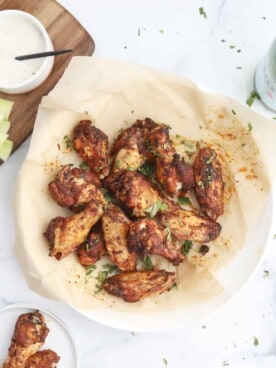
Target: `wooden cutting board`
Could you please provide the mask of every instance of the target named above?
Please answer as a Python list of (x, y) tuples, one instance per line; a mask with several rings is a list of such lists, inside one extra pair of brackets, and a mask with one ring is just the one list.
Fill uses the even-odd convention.
[(92, 55), (95, 48), (95, 44), (92, 38), (76, 19), (70, 13), (54, 0), (0, 0), (0, 10), (11, 9), (16, 9), (25, 11), (33, 15), (38, 18), (47, 30), (54, 45), (54, 49), (74, 49), (73, 53), (59, 56), (55, 58), (55, 64), (50, 76), (40, 87), (28, 93), (17, 95), (11, 95), (0, 92), (0, 97), (15, 101), (10, 118), (11, 126), (9, 133), (9, 137), (14, 143), (13, 151), (32, 133), (38, 106), (41, 100), (42, 96), (47, 95), (57, 82), (62, 75), (72, 56), (81, 55)]

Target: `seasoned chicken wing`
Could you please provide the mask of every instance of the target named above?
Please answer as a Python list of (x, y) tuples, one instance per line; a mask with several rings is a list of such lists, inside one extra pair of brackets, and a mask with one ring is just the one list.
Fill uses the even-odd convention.
[(130, 272), (122, 273), (118, 275), (113, 276), (106, 279), (103, 284), (103, 289), (108, 293), (115, 296), (123, 298), (127, 302), (136, 302), (148, 297), (161, 294), (171, 289), (174, 285), (176, 281), (176, 277), (175, 273), (165, 271), (161, 270), (162, 271), (150, 271)]
[(139, 149), (135, 138), (130, 138), (126, 143), (126, 145), (121, 148), (120, 149), (116, 155), (114, 162), (113, 169), (113, 173), (124, 170), (136, 170), (143, 164), (145, 160), (145, 156), (144, 156), (139, 153)]
[(133, 222), (130, 226), (130, 230), (128, 236), (128, 247), (131, 252), (134, 252), (143, 257), (148, 253), (150, 254), (162, 256), (170, 261), (175, 265), (179, 265), (185, 258), (176, 247), (173, 243), (171, 237), (170, 229), (168, 227), (163, 229), (157, 224), (155, 220), (148, 218), (147, 219), (143, 219)]
[(220, 216), (224, 213), (224, 186), (222, 174), (222, 168), (216, 153), (213, 149), (205, 147), (199, 150), (194, 163), (195, 191), (196, 197), (200, 205), (202, 210), (206, 213), (209, 218), (215, 221)]
[(150, 131), (148, 142), (150, 151), (154, 153), (156, 165), (156, 175), (158, 180), (167, 194), (178, 194), (181, 192), (191, 189), (194, 185), (194, 176), (192, 167), (185, 162), (184, 158), (181, 158), (179, 154), (177, 154), (171, 143), (169, 133), (169, 128), (164, 125), (160, 125), (151, 132)]
[(156, 203), (161, 200), (158, 192), (151, 185), (143, 175), (135, 171), (125, 171), (112, 174), (105, 180), (105, 184), (111, 191), (117, 200), (121, 202), (131, 211), (134, 216), (139, 217), (144, 217), (147, 210)]
[(72, 168), (68, 165), (65, 165), (57, 174), (54, 180), (50, 182), (48, 188), (54, 200), (62, 207), (81, 206), (93, 200), (103, 201), (102, 193), (97, 189), (101, 184), (99, 180), (90, 170), (86, 170), (78, 168)]
[(87, 266), (95, 264), (103, 255), (107, 254), (107, 249), (106, 249), (104, 236), (102, 228), (99, 225), (96, 229), (94, 226), (88, 236), (87, 240), (77, 249), (77, 256), (79, 260), (82, 265)]
[(127, 236), (129, 231), (130, 221), (125, 215), (122, 210), (112, 204), (105, 212), (101, 220), (103, 229), (106, 247), (112, 261), (117, 265), (120, 270), (125, 271), (132, 271), (136, 269), (136, 265), (137, 255), (134, 253), (130, 253), (127, 246)]
[(165, 211), (161, 213), (160, 218), (161, 223), (169, 228), (173, 236), (178, 240), (189, 240), (204, 243), (211, 241), (215, 239), (219, 236), (221, 229), (221, 225), (218, 223), (198, 215), (192, 211), (187, 211), (180, 209), (172, 212)]
[(24, 367), (25, 368), (55, 368), (60, 359), (60, 357), (53, 351), (49, 349), (41, 351), (39, 351), (31, 356), (30, 357), (27, 361)]
[(99, 129), (92, 125), (92, 122), (89, 120), (82, 120), (75, 128), (73, 132), (73, 145), (75, 149), (83, 160), (88, 164), (92, 171), (94, 173), (101, 179), (105, 178), (109, 173), (110, 167), (109, 169), (108, 141), (108, 136)]
[(85, 241), (92, 227), (99, 219), (103, 213), (103, 209), (100, 203), (90, 201), (82, 212), (66, 218), (62, 217), (57, 217), (51, 220), (44, 235), (48, 241), (50, 249), (50, 255), (55, 257), (58, 260), (65, 257), (71, 253)]
[(30, 313), (22, 314), (18, 319), (16, 323), (14, 332), (9, 350), (8, 356), (4, 363), (3, 368), (23, 368), (28, 358), (39, 350), (43, 344), (48, 334), (49, 330), (46, 325), (45, 320), (43, 316), (39, 311), (35, 311)]

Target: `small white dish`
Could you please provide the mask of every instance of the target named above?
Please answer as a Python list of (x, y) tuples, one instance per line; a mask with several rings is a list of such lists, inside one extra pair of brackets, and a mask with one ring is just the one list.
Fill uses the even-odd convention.
[(19, 56), (39, 52), (53, 51), (53, 45), (47, 31), (39, 20), (30, 14), (26, 12), (18, 10), (4, 10), (0, 12), (0, 40), (1, 44), (0, 61), (0, 91), (11, 94), (18, 94), (28, 92), (36, 88), (44, 82), (51, 72), (54, 62), (54, 57), (50, 57), (21, 61), (15, 60), (15, 56)]
[(79, 361), (77, 347), (75, 340), (72, 333), (62, 320), (59, 319), (56, 315), (37, 305), (21, 303), (17, 303), (6, 306), (0, 309), (0, 322), (2, 334), (1, 334), (0, 357), (0, 367), (6, 358), (17, 319), (21, 314), (28, 313), (38, 310), (42, 313), (45, 318), (46, 323), (50, 331), (41, 350), (50, 349), (54, 351), (60, 356), (60, 360), (58, 364), (58, 368), (79, 368)]

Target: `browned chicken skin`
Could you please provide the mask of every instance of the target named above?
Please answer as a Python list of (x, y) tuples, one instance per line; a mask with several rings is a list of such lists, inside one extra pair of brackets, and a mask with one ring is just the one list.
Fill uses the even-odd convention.
[(134, 253), (130, 253), (127, 246), (127, 236), (129, 231), (130, 221), (125, 215), (122, 210), (112, 204), (105, 212), (102, 218), (102, 224), (104, 235), (106, 247), (110, 256), (112, 261), (117, 265), (120, 270), (125, 271), (132, 271), (136, 269), (136, 265), (137, 255)]
[(178, 240), (189, 240), (198, 242), (202, 243), (206, 243), (211, 241), (215, 239), (219, 236), (221, 229), (221, 225), (218, 223), (198, 215), (192, 211), (187, 211), (180, 209), (173, 212), (169, 212), (165, 211), (161, 213), (160, 218), (161, 223), (165, 226), (169, 228), (173, 236)]
[(25, 368), (55, 368), (60, 359), (60, 357), (53, 351), (49, 349), (46, 350), (40, 351), (39, 351), (30, 357), (27, 361), (24, 367)]
[(85, 204), (89, 202), (94, 199), (99, 201), (102, 200), (102, 196), (101, 192), (97, 189), (101, 184), (99, 180), (90, 170), (86, 170), (78, 168), (72, 168), (68, 165), (65, 165), (57, 174), (54, 180), (50, 183), (48, 187), (51, 194), (53, 198), (59, 205), (63, 207), (80, 206)]
[(50, 249), (50, 255), (55, 256), (58, 261), (71, 253), (85, 241), (92, 227), (99, 219), (103, 213), (103, 207), (97, 202), (89, 202), (86, 207), (82, 212), (66, 218), (62, 217), (57, 217), (51, 220), (45, 233), (44, 234), (45, 238), (48, 240)]
[(167, 194), (177, 194), (184, 191), (184, 192), (190, 189), (194, 186), (194, 176), (192, 167), (188, 164), (186, 164), (184, 158), (181, 158), (179, 154), (177, 154), (171, 143), (169, 133), (169, 128), (164, 125), (158, 125), (149, 135), (148, 143), (149, 145), (149, 150), (155, 155), (156, 169), (156, 175), (158, 180)]
[(8, 356), (4, 363), (3, 368), (23, 368), (28, 358), (39, 350), (43, 344), (48, 334), (49, 330), (46, 325), (44, 318), (39, 311), (35, 311), (30, 313), (22, 314), (18, 319), (16, 323), (14, 332), (9, 350)]
[(161, 294), (166, 291), (170, 290), (174, 285), (176, 281), (175, 273), (165, 271), (161, 270), (162, 271), (151, 271), (129, 272), (124, 273), (107, 278), (103, 284), (103, 289), (108, 293), (115, 296), (123, 298), (127, 302), (136, 302), (148, 297)]
[(94, 227), (92, 230), (89, 234), (87, 239), (77, 250), (77, 256), (81, 264), (85, 266), (89, 266), (95, 264), (103, 255), (107, 254), (107, 248), (106, 250), (104, 235), (101, 226), (99, 226), (95, 229)]
[(205, 147), (199, 150), (194, 163), (195, 189), (196, 197), (200, 205), (202, 210), (206, 213), (209, 218), (215, 221), (220, 216), (224, 213), (224, 186), (222, 174), (222, 168), (216, 153), (213, 149)]
[(128, 247), (130, 251), (135, 253), (143, 257), (148, 253), (150, 254), (162, 256), (170, 261), (175, 265), (179, 265), (180, 262), (184, 261), (185, 257), (180, 253), (172, 241), (170, 232), (169, 228), (161, 229), (158, 225), (155, 220), (147, 218), (136, 221), (130, 225), (130, 230), (128, 236)]
[(109, 174), (109, 170), (110, 170), (108, 161), (109, 157), (108, 152), (108, 136), (99, 129), (92, 125), (92, 122), (89, 120), (82, 120), (75, 128), (73, 132), (73, 145), (75, 149), (78, 153), (81, 158), (88, 164), (94, 174), (101, 179), (105, 178)]
[(143, 175), (135, 171), (126, 170), (126, 171), (119, 172), (111, 175), (105, 180), (105, 184), (111, 191), (114, 195), (116, 199), (123, 203), (129, 210), (131, 210), (133, 215), (137, 217), (144, 217), (145, 213), (144, 211), (148, 209), (161, 199), (158, 193), (151, 185)]

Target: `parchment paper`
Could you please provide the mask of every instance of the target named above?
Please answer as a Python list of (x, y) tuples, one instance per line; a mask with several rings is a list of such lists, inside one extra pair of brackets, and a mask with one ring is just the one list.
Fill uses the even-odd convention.
[[(262, 210), (275, 182), (276, 172), (276, 125), (271, 121), (255, 113), (226, 97), (203, 93), (191, 82), (162, 72), (139, 66), (111, 60), (82, 57), (74, 57), (64, 75), (51, 93), (43, 99), (39, 109), (28, 155), (20, 171), (18, 178), (15, 200), (17, 227), (17, 238), (15, 250), (30, 288), (41, 295), (66, 302), (82, 310), (94, 310), (98, 308), (111, 308), (120, 311), (147, 313), (183, 308), (194, 303), (202, 303), (207, 299), (219, 295), (223, 289), (212, 272), (230, 261), (243, 246), (248, 231)], [(89, 277), (85, 277), (85, 270), (78, 262), (74, 254), (60, 261), (48, 256), (49, 252), (47, 243), (42, 234), (53, 217), (71, 215), (69, 211), (58, 206), (49, 195), (47, 186), (62, 164), (72, 163), (78, 165), (81, 161), (75, 152), (67, 149), (63, 137), (71, 134), (73, 127), (82, 119), (91, 118), (95, 125), (109, 135), (111, 142), (118, 130), (132, 124), (137, 118), (149, 117), (157, 122), (169, 124), (172, 128), (171, 135), (179, 134), (189, 141), (196, 141), (211, 144), (218, 150), (224, 169), (228, 200), (224, 215), (218, 219), (222, 226), (222, 232), (219, 238), (211, 243), (210, 252), (202, 257), (195, 248), (188, 254), (188, 261), (177, 268), (177, 287), (170, 292), (135, 304), (128, 304), (119, 299), (101, 293), (95, 293), (96, 278), (102, 264), (110, 263), (109, 258), (104, 258)], [(161, 257), (152, 257), (156, 266), (170, 270), (176, 269)], [(179, 143), (177, 150), (185, 155), (185, 147)]]

